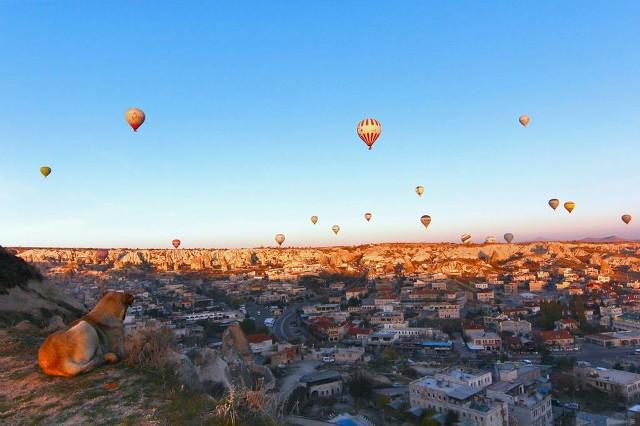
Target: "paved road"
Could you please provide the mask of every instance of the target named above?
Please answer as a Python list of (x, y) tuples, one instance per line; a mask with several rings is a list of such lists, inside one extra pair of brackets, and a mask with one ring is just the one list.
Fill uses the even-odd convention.
[(627, 362), (636, 364), (640, 364), (640, 356), (633, 353), (635, 347), (627, 347), (605, 348), (601, 346), (588, 343), (582, 343), (579, 351), (571, 352), (552, 352), (552, 356), (563, 356), (574, 357), (579, 361), (585, 361), (590, 362), (593, 366), (609, 368), (618, 362)]

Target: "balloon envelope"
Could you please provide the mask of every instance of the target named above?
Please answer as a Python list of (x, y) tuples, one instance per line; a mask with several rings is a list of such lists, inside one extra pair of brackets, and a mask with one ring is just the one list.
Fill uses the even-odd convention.
[(522, 126), (526, 127), (529, 123), (530, 119), (528, 115), (522, 115), (519, 117), (519, 121)]
[(549, 206), (554, 210), (559, 206), (560, 202), (558, 199), (553, 198), (548, 201)]
[(463, 244), (465, 244), (469, 242), (471, 238), (471, 235), (467, 234), (462, 234), (460, 238)]
[(572, 201), (568, 201), (564, 203), (564, 208), (570, 213), (572, 212), (575, 207), (575, 203)]
[(423, 224), (425, 228), (427, 228), (431, 222), (431, 217), (428, 215), (422, 215), (420, 219), (421, 223)]
[(372, 214), (370, 213), (365, 213), (365, 215), (364, 216), (367, 221), (370, 221), (371, 217), (372, 219)]
[(52, 170), (51, 168), (47, 166), (42, 166), (44, 167), (40, 167), (40, 172), (45, 178), (50, 174)]
[(311, 222), (315, 225), (317, 223), (318, 219), (318, 217), (314, 215), (315, 216), (311, 216)]
[(621, 217), (622, 221), (626, 224), (629, 224), (631, 222), (632, 218), (632, 216), (628, 214), (626, 214)]
[(139, 127), (144, 123), (145, 119), (145, 113), (141, 109), (137, 108), (129, 108), (125, 113), (125, 118), (127, 122), (132, 128), (135, 133)]
[(424, 193), (424, 187), (422, 186), (417, 186), (415, 189), (415, 191), (421, 198)]
[(505, 233), (504, 236), (505, 241), (507, 241), (507, 243), (511, 243), (514, 237), (515, 236), (511, 233)]
[(100, 261), (102, 262), (103, 261), (108, 257), (109, 251), (105, 249), (101, 249), (96, 251), (96, 258)]
[(177, 249), (180, 246), (181, 242), (179, 239), (176, 239), (172, 240), (172, 243), (173, 247)]
[(337, 225), (333, 225), (332, 227), (332, 231), (337, 235), (340, 230), (340, 227)]
[(364, 143), (368, 146), (369, 150), (371, 150), (373, 145), (380, 135), (382, 127), (380, 123), (376, 119), (372, 118), (366, 118), (359, 122), (356, 129), (358, 135)]
[(275, 240), (280, 247), (285, 240), (285, 238), (284, 234), (277, 234), (276, 233)]

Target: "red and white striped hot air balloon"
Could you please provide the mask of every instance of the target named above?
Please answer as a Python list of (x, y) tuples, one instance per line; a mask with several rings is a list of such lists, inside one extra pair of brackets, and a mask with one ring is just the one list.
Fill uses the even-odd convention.
[(367, 146), (370, 151), (373, 145), (380, 135), (381, 133), (382, 127), (379, 121), (373, 118), (366, 118), (359, 122), (356, 128), (358, 135)]

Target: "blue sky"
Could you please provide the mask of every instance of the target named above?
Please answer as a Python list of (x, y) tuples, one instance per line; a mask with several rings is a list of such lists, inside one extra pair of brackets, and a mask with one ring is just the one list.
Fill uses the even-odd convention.
[[(285, 233), (288, 245), (325, 245), (391, 241), (453, 241), (467, 231), (479, 242), (487, 235), (516, 234), (516, 240), (614, 235), (640, 239), (639, 159), (640, 101), (640, 2), (515, 2), (343, 1), (311, 2), (151, 2), (6, 1), (0, 3), (0, 245), (170, 247), (171, 238), (181, 238), (185, 247), (238, 247), (272, 245), (274, 233)], [(358, 120), (370, 116), (379, 119), (384, 131), (370, 152), (354, 132)], [(122, 115), (132, 105), (144, 109), (148, 118), (137, 134), (130, 131)], [(578, 203), (573, 213), (551, 210), (545, 202), (553, 197)], [(432, 225), (425, 232), (418, 220), (423, 213), (433, 216)], [(531, 124), (525, 129), (516, 122), (519, 114), (530, 114)], [(624, 212), (637, 216), (628, 227), (619, 220)], [(49, 164), (54, 172), (45, 180), (37, 170)], [(426, 188), (422, 200), (413, 191), (419, 183)], [(329, 229), (335, 223), (343, 228), (336, 238)], [(308, 220), (313, 213), (321, 218), (315, 227)], [(369, 224), (362, 217), (367, 210), (374, 214)]]

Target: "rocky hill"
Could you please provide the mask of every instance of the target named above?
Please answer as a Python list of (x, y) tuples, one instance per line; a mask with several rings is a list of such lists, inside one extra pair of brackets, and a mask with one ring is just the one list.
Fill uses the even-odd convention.
[(571, 262), (590, 263), (590, 259), (599, 262), (605, 259), (611, 267), (640, 265), (640, 243), (634, 242), (536, 242), (519, 244), (484, 244), (480, 245), (442, 244), (380, 244), (345, 247), (222, 249), (116, 249), (104, 250), (69, 248), (20, 248), (14, 249), (21, 258), (46, 268), (61, 267), (73, 268), (90, 267), (111, 270), (138, 268), (146, 270), (165, 271), (205, 271), (222, 274), (281, 269), (286, 272), (299, 273), (310, 271), (365, 273), (374, 276), (392, 272), (400, 265), (406, 273), (420, 272), (467, 273), (485, 272), (500, 267), (519, 266), (525, 259), (544, 261), (561, 258)]
[(0, 248), (0, 326), (14, 324), (26, 319), (35, 323), (44, 323), (55, 316), (59, 316), (66, 320), (70, 320), (80, 316), (85, 310), (81, 304), (65, 295), (55, 287), (47, 284), (38, 270), (23, 260), (4, 249)]

